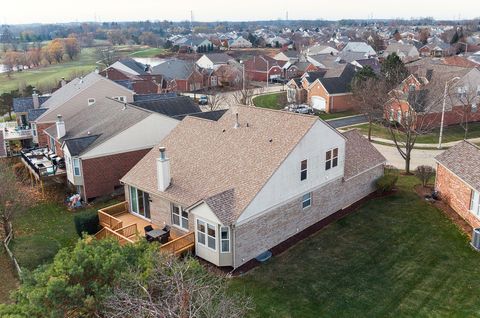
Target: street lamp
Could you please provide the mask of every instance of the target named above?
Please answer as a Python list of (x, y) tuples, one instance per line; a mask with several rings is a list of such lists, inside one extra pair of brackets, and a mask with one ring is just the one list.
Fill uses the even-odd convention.
[(456, 81), (460, 79), (459, 77), (455, 77), (451, 79), (447, 81), (446, 80), (444, 91), (443, 102), (441, 119), (440, 132), (439, 136), (438, 149), (441, 149), (442, 145), (443, 128), (444, 124), (444, 117), (445, 113), (446, 101), (447, 96), (448, 86), (450, 83), (451, 82)]
[(242, 83), (243, 91), (245, 91), (245, 64), (243, 60), (240, 60), (240, 64), (242, 64), (243, 68), (243, 76)]

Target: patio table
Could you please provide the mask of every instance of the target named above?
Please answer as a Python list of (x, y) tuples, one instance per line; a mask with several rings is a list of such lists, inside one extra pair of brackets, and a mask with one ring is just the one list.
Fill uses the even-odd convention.
[(161, 237), (167, 233), (167, 232), (161, 229), (155, 229), (146, 233), (146, 236), (152, 239), (153, 240), (157, 240)]

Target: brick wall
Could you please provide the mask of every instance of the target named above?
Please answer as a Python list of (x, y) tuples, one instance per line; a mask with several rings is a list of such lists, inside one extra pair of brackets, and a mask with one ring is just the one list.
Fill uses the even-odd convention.
[(38, 142), (38, 143), (40, 147), (47, 147), (49, 144), (49, 137), (44, 131), (44, 129), (46, 129), (55, 124), (56, 123), (39, 123), (38, 125), (37, 123)]
[(114, 187), (120, 185), (119, 181), (139, 160), (143, 158), (150, 149), (147, 149), (135, 151), (90, 159), (81, 160), (82, 171), (84, 180), (85, 194), (87, 198), (92, 198), (107, 195), (114, 191)]
[(480, 220), (475, 217), (469, 210), (470, 206), (471, 192), (471, 188), (454, 174), (443, 166), (437, 164), (436, 185), (436, 190), (440, 192), (441, 198), (446, 202), (464, 219), (473, 227), (476, 228), (480, 227)]
[(355, 105), (353, 96), (352, 94), (348, 94), (346, 95), (332, 96), (329, 104), (329, 108), (327, 110), (328, 113), (332, 113), (345, 111), (353, 109)]
[(315, 190), (312, 195), (312, 206), (304, 210), (302, 208), (302, 198), (299, 197), (278, 208), (270, 211), (254, 219), (236, 227), (234, 232), (235, 238), (235, 267), (239, 266), (263, 252), (275, 246), (301, 231), (343, 208), (352, 204), (366, 196), (375, 190), (374, 181), (383, 174), (383, 166), (379, 166), (356, 177), (347, 181), (335, 180), (319, 189)]

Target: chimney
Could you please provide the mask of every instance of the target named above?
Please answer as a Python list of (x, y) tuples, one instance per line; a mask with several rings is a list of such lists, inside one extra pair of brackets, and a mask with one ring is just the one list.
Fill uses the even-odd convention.
[(61, 82), (61, 87), (62, 87), (66, 85), (66, 82), (65, 77), (62, 77)]
[(158, 190), (162, 192), (166, 190), (169, 186), (171, 181), (170, 172), (170, 164), (169, 160), (166, 156), (166, 149), (165, 147), (161, 147), (159, 149), (160, 153), (160, 157), (158, 158), (157, 159), (157, 186)]
[(95, 69), (95, 73), (98, 74), (100, 73), (100, 71), (98, 67), (98, 65)]
[(239, 119), (239, 115), (238, 113), (234, 114), (236, 115), (236, 121), (234, 127), (236, 129), (240, 127)]
[(57, 139), (59, 139), (65, 136), (66, 134), (65, 122), (63, 120), (62, 115), (58, 114), (60, 115), (57, 115), (56, 128), (57, 135)]
[(36, 90), (34, 90), (32, 96), (33, 101), (33, 105), (34, 109), (38, 109), (40, 106), (39, 100), (39, 96)]

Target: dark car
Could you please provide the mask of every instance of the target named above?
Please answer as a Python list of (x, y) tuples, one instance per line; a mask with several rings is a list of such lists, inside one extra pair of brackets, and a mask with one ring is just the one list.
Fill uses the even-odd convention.
[(208, 105), (208, 97), (206, 96), (201, 96), (199, 99), (199, 105)]

